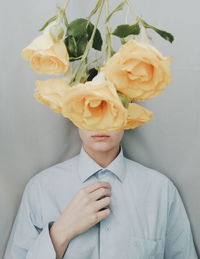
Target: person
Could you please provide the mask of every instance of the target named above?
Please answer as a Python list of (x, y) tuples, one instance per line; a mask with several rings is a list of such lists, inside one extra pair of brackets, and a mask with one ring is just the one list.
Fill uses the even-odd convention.
[(54, 165), (38, 173), (29, 180), (24, 191), (21, 202), (11, 233), (6, 250), (4, 259), (51, 259), (55, 258), (76, 259), (145, 259), (149, 258), (160, 259), (197, 259), (189, 220), (178, 190), (168, 177), (157, 171), (146, 167), (124, 156), (121, 141), (125, 130), (103, 133), (79, 129), (79, 134), (82, 141), (82, 146), (79, 154), (63, 162)]

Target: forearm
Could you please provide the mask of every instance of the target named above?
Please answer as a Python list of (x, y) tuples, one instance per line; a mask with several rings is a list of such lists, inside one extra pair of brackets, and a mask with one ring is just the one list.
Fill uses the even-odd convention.
[(63, 228), (61, 228), (57, 222), (54, 222), (54, 223), (50, 229), (50, 235), (56, 254), (56, 259), (60, 259), (64, 257), (63, 256), (67, 248), (69, 243), (72, 238), (69, 234), (64, 233)]

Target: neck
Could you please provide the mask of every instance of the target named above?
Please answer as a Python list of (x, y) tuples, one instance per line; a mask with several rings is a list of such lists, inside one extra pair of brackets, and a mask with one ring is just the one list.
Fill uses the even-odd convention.
[(120, 147), (119, 145), (110, 150), (106, 151), (95, 151), (91, 149), (84, 145), (83, 146), (84, 149), (90, 157), (98, 164), (103, 168), (105, 168), (116, 158), (120, 151)]

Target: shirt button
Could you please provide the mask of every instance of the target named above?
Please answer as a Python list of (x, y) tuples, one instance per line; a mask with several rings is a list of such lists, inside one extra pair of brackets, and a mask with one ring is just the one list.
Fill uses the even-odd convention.
[(105, 229), (107, 232), (111, 230), (110, 229), (107, 225), (107, 227), (105, 227)]
[(136, 241), (134, 241), (134, 246), (138, 247), (139, 245), (140, 244)]

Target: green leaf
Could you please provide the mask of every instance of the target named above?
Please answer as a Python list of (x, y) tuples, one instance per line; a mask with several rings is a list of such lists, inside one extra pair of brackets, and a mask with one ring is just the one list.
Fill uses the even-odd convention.
[[(74, 39), (76, 43), (76, 52), (75, 52), (71, 50), (71, 52), (70, 57), (75, 58), (82, 56), (85, 51), (87, 44), (90, 39), (92, 35), (92, 33), (95, 27), (91, 22), (86, 19), (80, 18), (75, 20), (68, 25), (67, 32), (67, 42), (68, 40), (68, 36), (73, 37), (73, 41)], [(97, 28), (96, 30), (93, 41), (92, 47), (97, 50), (101, 50), (101, 49), (103, 42), (100, 32)], [(74, 45), (70, 45), (71, 48)]]
[(112, 16), (112, 15), (118, 11), (121, 11), (123, 8), (124, 4), (128, 3), (127, 2), (127, 0), (125, 0), (119, 4), (108, 16), (106, 19), (105, 23), (109, 23), (108, 22)]
[(143, 20), (141, 20), (145, 28), (149, 28), (155, 31), (156, 32), (162, 37), (166, 40), (172, 43), (174, 40), (174, 36), (170, 33), (163, 30), (161, 30), (153, 26), (148, 24), (148, 23)]
[[(102, 46), (103, 42), (100, 31), (97, 28), (95, 33), (92, 47), (97, 50), (101, 51)], [(87, 28), (88, 38), (89, 39), (91, 38), (93, 30), (94, 30), (94, 25), (91, 23), (89, 23)]]
[(162, 37), (166, 40), (170, 42), (171, 44), (174, 40), (174, 36), (171, 34), (165, 31), (157, 29), (158, 28), (154, 28), (154, 32), (155, 31)]
[(87, 25), (89, 21), (86, 19), (81, 18), (77, 19), (71, 22), (68, 26), (67, 31), (67, 35), (70, 35), (76, 37), (80, 37), (86, 34), (87, 32)]
[(65, 40), (65, 44), (67, 48), (70, 59), (70, 61), (80, 60), (85, 51), (88, 41), (88, 35), (86, 34), (84, 35), (80, 37), (76, 37), (69, 35)]
[(77, 49), (78, 50), (77, 57), (78, 57), (83, 55), (85, 51), (88, 41), (88, 35), (86, 34), (81, 37), (77, 38), (76, 37)]
[(49, 24), (57, 19), (57, 16), (54, 16), (50, 18), (39, 30), (39, 31), (43, 31)]
[(127, 109), (130, 102), (130, 101), (127, 97), (127, 96), (119, 92), (117, 92), (118, 95), (124, 107)]
[(121, 43), (122, 45), (126, 43), (126, 40), (124, 38), (120, 38)]
[(69, 57), (77, 57), (78, 53), (78, 50), (75, 38), (74, 37), (70, 35), (70, 37), (69, 35), (66, 39), (65, 37), (65, 41), (64, 41), (68, 51)]
[(132, 34), (134, 35), (138, 35), (140, 32), (140, 28), (138, 23), (137, 23), (133, 25), (125, 24), (117, 26), (117, 27), (112, 34), (118, 37), (123, 38), (127, 37), (127, 36)]
[(93, 10), (92, 10), (87, 18), (88, 20), (95, 14), (102, 4), (103, 2), (103, 0), (99, 0)]
[(94, 37), (93, 46), (92, 47), (97, 50), (101, 51), (102, 46), (103, 42), (100, 31), (97, 29)]

